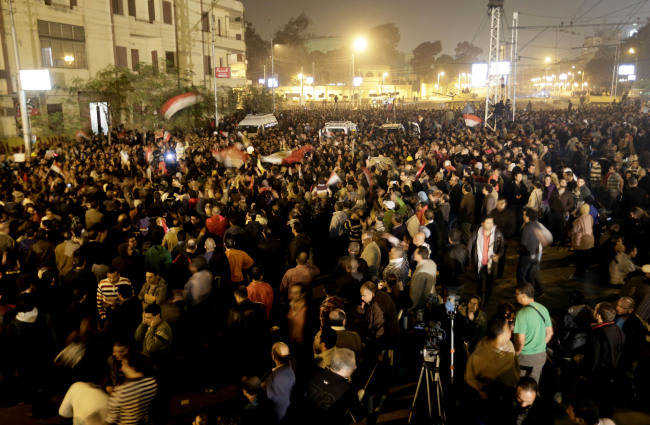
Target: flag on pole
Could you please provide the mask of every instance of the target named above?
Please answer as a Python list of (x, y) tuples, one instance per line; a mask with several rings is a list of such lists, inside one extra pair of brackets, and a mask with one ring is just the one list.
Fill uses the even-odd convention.
[(420, 177), (423, 172), (426, 165), (426, 162), (423, 162), (423, 163), (419, 169), (416, 174), (416, 179)]
[(51, 164), (50, 170), (63, 176), (62, 170), (59, 163), (55, 161)]
[(361, 169), (365, 176), (369, 187), (372, 188), (373, 185), (372, 180), (371, 174), (369, 170), (365, 167), (361, 167)]
[(468, 127), (473, 127), (483, 122), (483, 120), (476, 116), (472, 114), (463, 114), (463, 117), (465, 121), (465, 125)]
[(327, 186), (335, 185), (343, 180), (341, 180), (341, 179), (335, 171), (332, 171), (327, 181)]

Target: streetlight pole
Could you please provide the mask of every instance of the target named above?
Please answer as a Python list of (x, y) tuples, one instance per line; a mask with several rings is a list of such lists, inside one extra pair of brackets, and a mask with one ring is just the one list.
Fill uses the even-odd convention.
[(271, 67), (271, 84), (272, 88), (273, 108), (273, 113), (275, 113), (276, 109), (275, 88), (275, 82), (274, 61), (274, 47), (273, 38), (271, 38), (271, 62), (272, 60)]
[(29, 157), (31, 153), (31, 147), (29, 123), (29, 118), (27, 115), (26, 96), (21, 84), (20, 75), (20, 60), (18, 48), (16, 31), (14, 19), (13, 6), (13, 1), (9, 0), (9, 9), (14, 50), (16, 66), (16, 83), (18, 87), (19, 101), (21, 116), (23, 136), (25, 147), (25, 151), (26, 157)]
[(439, 91), (438, 94), (440, 94), (440, 78), (441, 74), (443, 76), (445, 75), (444, 71), (439, 71), (437, 75), (437, 79), (438, 91)]
[(215, 131), (218, 131), (218, 122), (219, 118), (218, 111), (218, 101), (217, 86), (216, 63), (216, 50), (215, 45), (216, 41), (215, 24), (215, 16), (212, 12), (212, 48), (213, 66), (212, 73), (213, 71), (213, 76), (214, 85), (213, 83), (214, 95), (215, 119)]
[(352, 105), (354, 108), (354, 91), (355, 93), (354, 86), (354, 79), (355, 59), (355, 48), (353, 45), (352, 52), (352, 70), (351, 89), (351, 99)]
[(300, 79), (300, 86), (301, 90), (300, 97), (300, 104), (302, 107), (303, 103), (303, 82), (304, 76), (303, 71), (304, 73), (303, 66), (301, 66)]

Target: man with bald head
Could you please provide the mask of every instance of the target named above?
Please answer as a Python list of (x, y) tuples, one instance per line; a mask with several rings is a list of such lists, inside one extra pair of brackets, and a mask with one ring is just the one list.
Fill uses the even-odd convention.
[[(619, 373), (631, 376), (634, 369), (634, 363), (641, 359), (646, 337), (646, 328), (642, 320), (634, 313), (636, 304), (633, 298), (624, 296), (618, 299), (615, 309), (616, 311), (615, 325), (622, 329), (624, 336), (623, 352), (619, 364)], [(626, 382), (628, 377), (624, 376), (622, 377)], [(631, 388), (631, 385), (625, 387)]]
[(277, 342), (272, 347), (271, 353), (275, 366), (263, 383), (262, 386), (266, 391), (268, 399), (271, 401), (277, 422), (282, 421), (286, 415), (288, 409), (290, 405), (290, 398), (296, 381), (294, 372), (290, 364), (290, 354), (289, 347), (284, 342)]

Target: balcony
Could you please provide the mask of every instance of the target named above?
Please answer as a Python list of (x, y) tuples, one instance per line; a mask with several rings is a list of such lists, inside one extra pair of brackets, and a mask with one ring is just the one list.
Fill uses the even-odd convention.
[(245, 52), (245, 44), (244, 39), (238, 40), (233, 36), (232, 37), (228, 36), (217, 36), (215, 40), (215, 45), (216, 47), (232, 51), (238, 51)]
[(244, 6), (242, 2), (238, 0), (220, 0), (217, 5), (216, 7), (220, 8), (221, 9), (225, 9), (243, 14), (244, 12)]

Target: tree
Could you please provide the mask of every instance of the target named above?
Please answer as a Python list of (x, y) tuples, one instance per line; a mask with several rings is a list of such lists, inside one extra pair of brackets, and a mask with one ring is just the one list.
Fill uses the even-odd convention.
[(263, 65), (269, 60), (271, 52), (270, 50), (271, 46), (270, 41), (264, 40), (256, 31), (252, 24), (247, 22), (246, 25), (245, 34), (246, 54), (248, 62), (247, 67), (247, 77), (249, 80), (256, 81), (261, 76), (263, 76)]
[(442, 46), (440, 41), (431, 42), (427, 41), (420, 44), (413, 51), (413, 57), (410, 62), (412, 68), (414, 73), (421, 78), (425, 78), (431, 75), (431, 66), (435, 63), (435, 58), (442, 50)]
[(304, 47), (304, 43), (307, 38), (307, 30), (312, 22), (310, 18), (303, 13), (296, 18), (290, 18), (289, 22), (287, 23), (281, 28), (275, 31), (273, 38), (274, 43), (278, 44), (289, 45), (300, 47)]
[(399, 60), (399, 54), (397, 48), (401, 38), (399, 30), (394, 23), (386, 23), (372, 28), (369, 32), (370, 51), (364, 56), (367, 58), (364, 62), (375, 64), (395, 65)]
[[(188, 78), (180, 77), (186, 73), (171, 74), (160, 72), (151, 65), (140, 63), (135, 71), (125, 68), (119, 68), (111, 65), (97, 72), (95, 76), (87, 80), (74, 79), (67, 91), (73, 96), (82, 96), (85, 101), (107, 102), (109, 114), (108, 121), (110, 126), (122, 123), (128, 128), (135, 128), (148, 130), (160, 126), (171, 129), (193, 129), (205, 123), (214, 113), (213, 93), (203, 87), (192, 86), (191, 82)], [(203, 95), (204, 101), (192, 107), (184, 109), (172, 117), (169, 121), (165, 121), (159, 112), (164, 103), (172, 97), (190, 91)]]
[(470, 42), (465, 41), (463, 42), (459, 42), (454, 50), (455, 50), (454, 58), (456, 63), (463, 64), (470, 64), (478, 60), (478, 56), (482, 53), (482, 49), (470, 43)]
[(264, 87), (261, 87), (257, 85), (249, 85), (242, 90), (240, 96), (240, 104), (247, 114), (250, 113), (271, 113), (273, 110), (273, 99), (271, 91)]
[(311, 24), (311, 19), (303, 13), (296, 18), (292, 18), (284, 25), (279, 29), (275, 31), (273, 38), (275, 62), (274, 68), (281, 84), (287, 83), (296, 75), (300, 72), (301, 66), (306, 64), (308, 55), (305, 43), (308, 36), (307, 30)]

